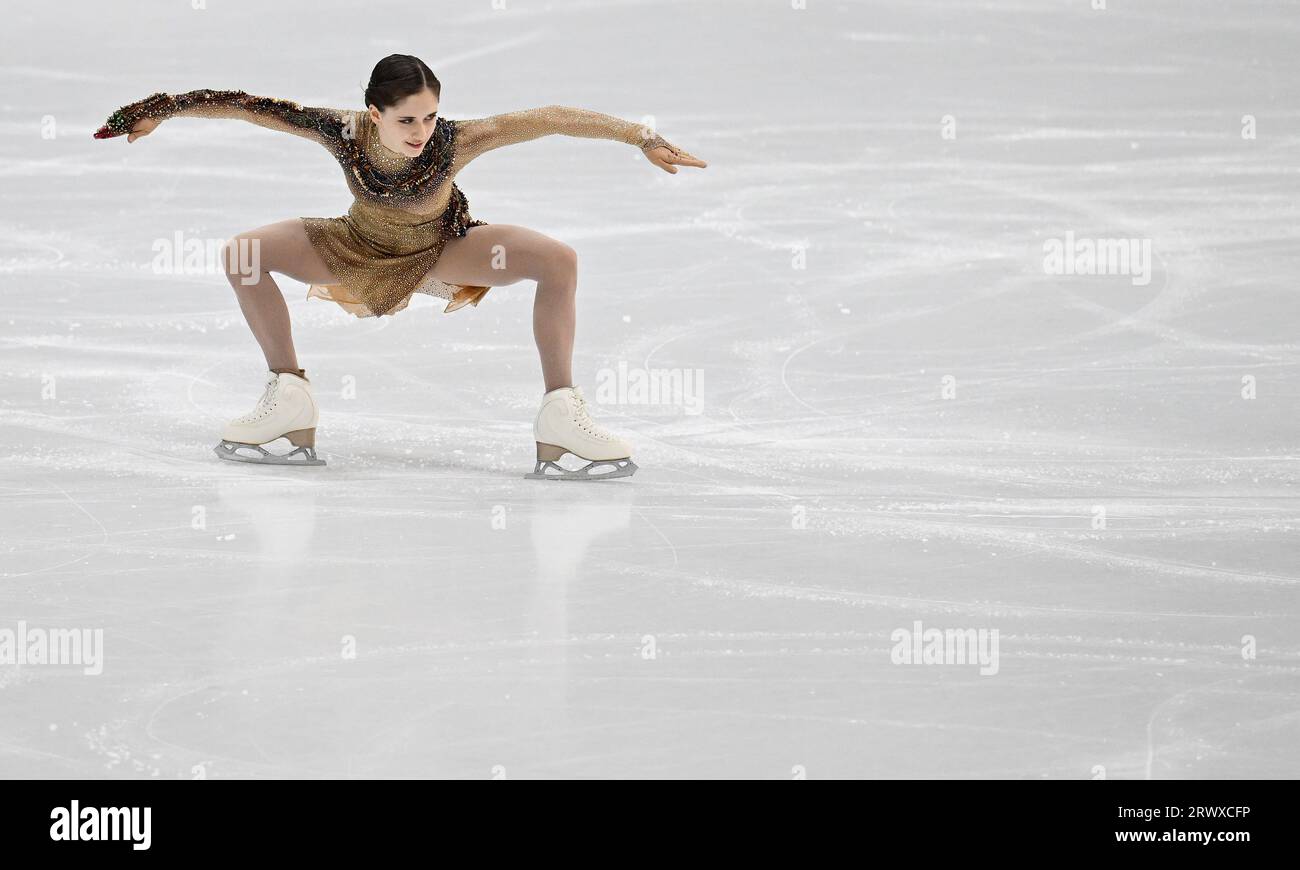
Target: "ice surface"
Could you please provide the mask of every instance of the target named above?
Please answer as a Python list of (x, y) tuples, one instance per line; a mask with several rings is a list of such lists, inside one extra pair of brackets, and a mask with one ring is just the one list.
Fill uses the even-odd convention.
[[(1297, 431), (1297, 172), (1300, 15), (1293, 4), (1167, 0), (1092, 10), (1088, 2), (698, 3), (367, 3), (303, 3), (27, 4), (6, 14), (0, 164), (0, 627), (103, 629), (104, 669), (0, 664), (0, 775), (55, 777), (810, 777), (1212, 778), (1298, 776)], [(160, 89), (238, 88), (316, 105), (360, 107), (360, 83), (387, 52), (417, 53), (439, 73), (448, 118), (563, 103), (643, 120), (711, 165), (668, 176), (619, 143), (552, 137), (488, 154), (459, 177), (477, 219), (530, 226), (576, 247), (581, 259), (576, 379), (594, 396), (602, 370), (701, 372), (699, 413), (617, 397), (595, 405), (594, 417), (636, 444), (637, 476), (598, 484), (531, 482), (531, 423), (543, 389), (531, 336), (531, 284), (493, 289), (480, 307), (443, 316), (441, 301), (419, 297), (397, 317), (359, 321), (285, 278), (299, 353), (322, 403), (319, 469), (254, 468), (212, 456), (222, 424), (255, 404), (265, 365), (221, 274), (155, 274), (154, 240), (221, 238), (287, 217), (342, 215), (350, 202), (337, 166), (314, 144), (238, 122), (176, 120), (135, 145), (90, 138), (111, 109)], [(1043, 242), (1066, 235), (1150, 240), (1151, 277), (1045, 275)], [(894, 631), (923, 627), (999, 631), (999, 669), (891, 663)]]

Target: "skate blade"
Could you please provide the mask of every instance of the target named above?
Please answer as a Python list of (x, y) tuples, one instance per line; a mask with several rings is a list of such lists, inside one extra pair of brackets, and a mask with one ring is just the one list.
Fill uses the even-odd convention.
[[(629, 477), (633, 476), (638, 467), (630, 458), (589, 461), (587, 465), (572, 471), (565, 469), (554, 461), (538, 460), (534, 471), (524, 475), (524, 479), (543, 480), (557, 480), (590, 481)], [(610, 466), (611, 470), (604, 472), (595, 472), (591, 470), (601, 466)]]
[[(294, 466), (326, 466), (325, 460), (318, 458), (313, 447), (298, 447), (286, 454), (278, 455), (267, 451), (263, 446), (222, 440), (220, 444), (213, 448), (215, 454), (221, 459), (256, 464)], [(241, 451), (258, 451), (252, 455)]]

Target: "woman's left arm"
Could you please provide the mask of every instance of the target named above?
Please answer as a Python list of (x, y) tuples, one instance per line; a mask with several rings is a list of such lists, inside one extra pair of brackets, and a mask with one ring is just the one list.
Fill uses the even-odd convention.
[(556, 105), (506, 113), (478, 119), (455, 121), (457, 162), (461, 165), (488, 151), (554, 134), (613, 140), (638, 146), (652, 163), (671, 173), (676, 173), (675, 164), (705, 168), (705, 162), (676, 147), (652, 130), (635, 123), (590, 110)]

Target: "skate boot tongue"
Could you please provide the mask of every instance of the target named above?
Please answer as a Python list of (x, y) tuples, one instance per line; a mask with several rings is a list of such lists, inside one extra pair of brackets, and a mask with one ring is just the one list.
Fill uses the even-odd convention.
[(580, 387), (574, 387), (573, 392), (574, 399), (573, 408), (575, 421), (582, 430), (595, 438), (605, 441), (613, 440), (613, 436), (593, 421), (591, 417)]
[(266, 380), (263, 394), (252, 411), (238, 419), (239, 422), (251, 422), (257, 419), (267, 410), (274, 400), (279, 384), (279, 374), (271, 373)]
[(578, 410), (580, 414), (585, 415), (587, 410), (587, 404), (583, 393), (581, 387), (572, 387), (571, 394), (573, 403)]

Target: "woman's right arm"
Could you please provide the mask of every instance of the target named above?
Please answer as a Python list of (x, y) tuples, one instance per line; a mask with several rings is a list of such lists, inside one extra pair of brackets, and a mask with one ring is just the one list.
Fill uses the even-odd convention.
[(174, 117), (233, 118), (310, 139), (328, 147), (354, 136), (354, 113), (346, 110), (302, 106), (292, 101), (251, 95), (239, 90), (218, 91), (203, 89), (178, 94), (156, 93), (144, 99), (119, 108), (94, 135), (99, 140), (128, 134), (130, 142), (152, 131), (161, 121)]

